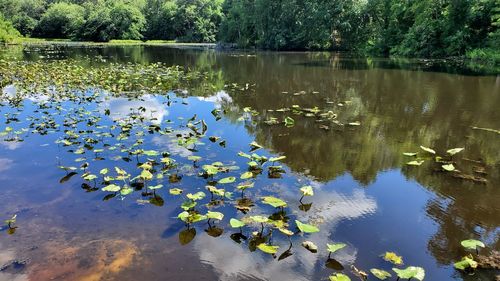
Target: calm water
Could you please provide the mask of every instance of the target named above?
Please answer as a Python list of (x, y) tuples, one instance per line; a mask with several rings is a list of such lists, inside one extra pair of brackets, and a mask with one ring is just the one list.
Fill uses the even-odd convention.
[[(176, 172), (183, 177), (179, 183), (157, 180), (165, 186), (156, 193), (165, 201), (161, 207), (144, 202), (140, 192), (103, 201), (105, 191), (85, 192), (79, 174), (61, 184), (59, 180), (67, 174), (57, 166), (79, 166), (75, 159), (82, 157), (55, 143), (64, 133), (64, 128), (47, 135), (24, 133), (22, 142), (0, 141), (0, 215), (3, 220), (17, 213), (17, 231), (9, 236), (5, 228), (0, 233), (0, 266), (14, 260), (27, 261), (26, 265), (11, 265), (0, 271), (0, 280), (323, 280), (336, 271), (324, 265), (328, 255), (324, 246), (332, 241), (346, 243), (347, 247), (331, 255), (346, 268), (343, 272), (356, 279), (349, 268), (352, 263), (361, 269), (380, 268), (390, 271), (393, 266), (379, 257), (388, 250), (403, 256), (405, 266), (420, 266), (426, 269), (426, 280), (493, 280), (498, 272), (479, 272), (470, 277), (453, 269), (453, 264), (466, 254), (459, 242), (470, 238), (483, 240), (490, 249), (500, 250), (500, 134), (471, 127), (500, 129), (500, 78), (423, 62), (356, 59), (329, 53), (224, 53), (209, 50), (187, 50), (158, 47), (74, 47), (14, 48), (1, 51), (0, 56), (7, 60), (91, 60), (98, 64), (135, 62), (145, 64), (158, 62), (211, 72), (210, 85), (182, 91), (183, 95), (148, 93), (140, 99), (112, 98), (77, 106), (68, 100), (60, 104), (70, 112), (82, 113), (81, 108), (101, 114), (100, 125), (110, 126), (143, 106), (145, 123), (165, 125), (171, 119), (174, 135), (144, 134), (144, 148), (170, 152), (180, 165)], [(209, 225), (205, 222), (193, 224), (197, 236), (186, 245), (181, 245), (179, 236), (186, 235), (186, 226), (177, 218), (183, 198), (168, 194), (168, 188), (177, 187), (189, 192), (205, 191), (206, 180), (197, 176), (197, 167), (185, 158), (194, 155), (201, 156), (200, 165), (217, 161), (240, 167), (235, 176), (246, 170), (247, 159), (236, 156), (239, 151), (249, 152), (252, 140), (263, 146), (257, 153), (269, 156), (286, 155), (281, 162), (286, 173), (279, 179), (267, 178), (267, 170), (255, 179), (255, 188), (245, 191), (245, 196), (256, 202), (249, 215), (270, 214), (277, 211), (259, 202), (260, 196), (273, 195), (288, 202), (288, 207), (274, 215), (319, 225), (321, 232), (291, 238), (293, 255), (281, 260), (259, 251), (251, 251), (251, 240), (236, 242), (230, 237), (239, 230), (229, 227), (229, 219), (244, 217), (234, 206), (239, 193), (211, 209), (224, 213), (224, 220)], [(469, 174), (484, 168), (487, 185), (459, 179), (437, 170), (429, 161), (418, 167), (404, 165), (411, 160), (404, 152), (422, 152), (420, 145), (433, 148), (441, 155), (449, 148), (464, 147), (464, 151), (454, 156), (457, 168)], [(45, 113), (37, 107), (40, 98), (24, 99), (22, 111), (5, 103), (0, 108), (0, 132), (8, 125), (18, 130), (30, 126), (29, 117), (51, 116), (57, 124), (63, 124), (66, 117), (49, 110)], [(195, 114), (207, 123), (210, 136), (218, 136), (227, 143), (224, 147), (205, 138), (193, 150), (177, 145), (175, 133), (186, 133), (185, 123)], [(317, 108), (335, 111), (341, 123), (360, 122), (360, 126), (329, 127), (326, 131), (315, 119), (271, 110), (293, 107)], [(131, 170), (136, 169), (135, 159), (129, 162), (117, 158), (118, 152), (105, 150), (101, 155), (104, 160), (95, 160), (92, 151), (85, 154), (93, 171), (116, 166)], [(304, 185), (312, 185), (316, 194), (302, 201), (313, 205), (300, 207), (298, 188)], [(265, 124), (262, 120), (292, 116), (296, 122), (293, 127)], [(280, 246), (278, 257), (291, 243), (282, 235), (272, 237), (273, 244)], [(315, 255), (299, 245), (305, 240), (312, 241), (321, 248)], [(15, 94), (15, 87), (5, 85), (3, 96)], [(10, 122), (6, 116), (19, 111), (18, 122)], [(210, 112), (221, 108), (221, 119), (217, 120)], [(243, 234), (249, 237), (256, 228), (243, 228)], [(208, 191), (202, 209), (211, 200)], [(259, 113), (251, 117), (248, 107)], [(223, 187), (232, 191), (236, 183)], [(107, 108), (111, 112), (109, 116), (102, 114)], [(83, 131), (89, 125), (78, 124)]]

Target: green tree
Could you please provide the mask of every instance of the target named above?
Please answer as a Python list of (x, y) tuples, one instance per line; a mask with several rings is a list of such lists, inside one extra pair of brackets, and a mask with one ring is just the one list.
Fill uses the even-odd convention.
[(175, 1), (171, 0), (148, 0), (143, 11), (144, 15), (146, 19), (146, 26), (145, 30), (143, 34), (146, 39), (176, 39), (176, 33), (174, 27), (175, 18), (177, 11), (177, 5)]
[(3, 15), (0, 12), (0, 43), (8, 43), (17, 38), (21, 36), (19, 32), (13, 27), (12, 23), (4, 19)]
[(85, 10), (82, 6), (75, 4), (71, 4), (62, 2), (58, 2), (50, 6), (44, 14), (33, 32), (38, 36), (49, 38), (75, 38), (85, 22), (84, 16)]
[(145, 20), (144, 16), (140, 10), (136, 7), (132, 5), (128, 5), (123, 2), (119, 2), (114, 4), (111, 8), (109, 12), (110, 24), (107, 29), (109, 39), (131, 39), (133, 40), (142, 39), (142, 33), (145, 27)]

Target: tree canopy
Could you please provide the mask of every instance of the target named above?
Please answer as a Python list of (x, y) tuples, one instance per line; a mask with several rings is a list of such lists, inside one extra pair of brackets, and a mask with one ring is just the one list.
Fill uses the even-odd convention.
[(497, 56), (500, 43), (500, 0), (339, 0), (133, 0), (0, 0), (0, 12), (22, 35), (47, 38), (66, 38), (74, 40), (107, 41), (114, 39), (173, 40), (188, 42), (220, 42), (235, 43), (241, 47), (250, 47), (275, 50), (343, 50), (387, 56), (426, 57), (439, 57), (462, 56), (467, 53), (481, 54), (493, 51)]

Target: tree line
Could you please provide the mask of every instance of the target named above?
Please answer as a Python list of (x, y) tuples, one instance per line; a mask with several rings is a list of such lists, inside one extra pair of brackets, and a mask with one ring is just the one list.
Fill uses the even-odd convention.
[(0, 12), (23, 36), (45, 38), (59, 38), (83, 41), (105, 42), (116, 39), (131, 40), (151, 40), (155, 39), (172, 40), (191, 42), (215, 42), (219, 26), (223, 17), (222, 10), (222, 4), (224, 0), (69, 0), (65, 1), (45, 0), (0, 0)]
[(107, 41), (115, 39), (152, 40), (157, 39), (190, 42), (219, 42), (235, 43), (240, 47), (251, 47), (275, 50), (345, 50), (386, 56), (390, 55), (414, 57), (438, 57), (459, 56), (479, 50), (493, 52), (498, 57), (500, 42), (500, 0), (65, 0), (0, 0), (0, 35), (5, 29), (15, 35), (12, 26), (26, 37), (59, 38), (89, 41)]

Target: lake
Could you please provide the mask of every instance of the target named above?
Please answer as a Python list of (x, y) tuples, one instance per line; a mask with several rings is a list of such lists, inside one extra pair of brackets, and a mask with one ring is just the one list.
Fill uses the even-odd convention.
[[(14, 222), (4, 224), (0, 232), (0, 280), (328, 280), (331, 275), (343, 273), (358, 281), (356, 268), (369, 274), (368, 280), (377, 280), (369, 271), (374, 268), (388, 271), (396, 281), (394, 268), (419, 267), (425, 270), (425, 280), (494, 280), (500, 271), (478, 269), (473, 274), (461, 273), (452, 265), (468, 254), (477, 255), (461, 246), (461, 240), (476, 239), (487, 245), (478, 254), (487, 255), (500, 246), (500, 76), (442, 62), (416, 60), (363, 59), (337, 53), (220, 52), (215, 50), (144, 46), (56, 45), (9, 46), (0, 51), (0, 199), (0, 214), (2, 221), (17, 215)], [(341, 248), (328, 254), (327, 243)], [(396, 258), (385, 260), (386, 252), (396, 252)]]

